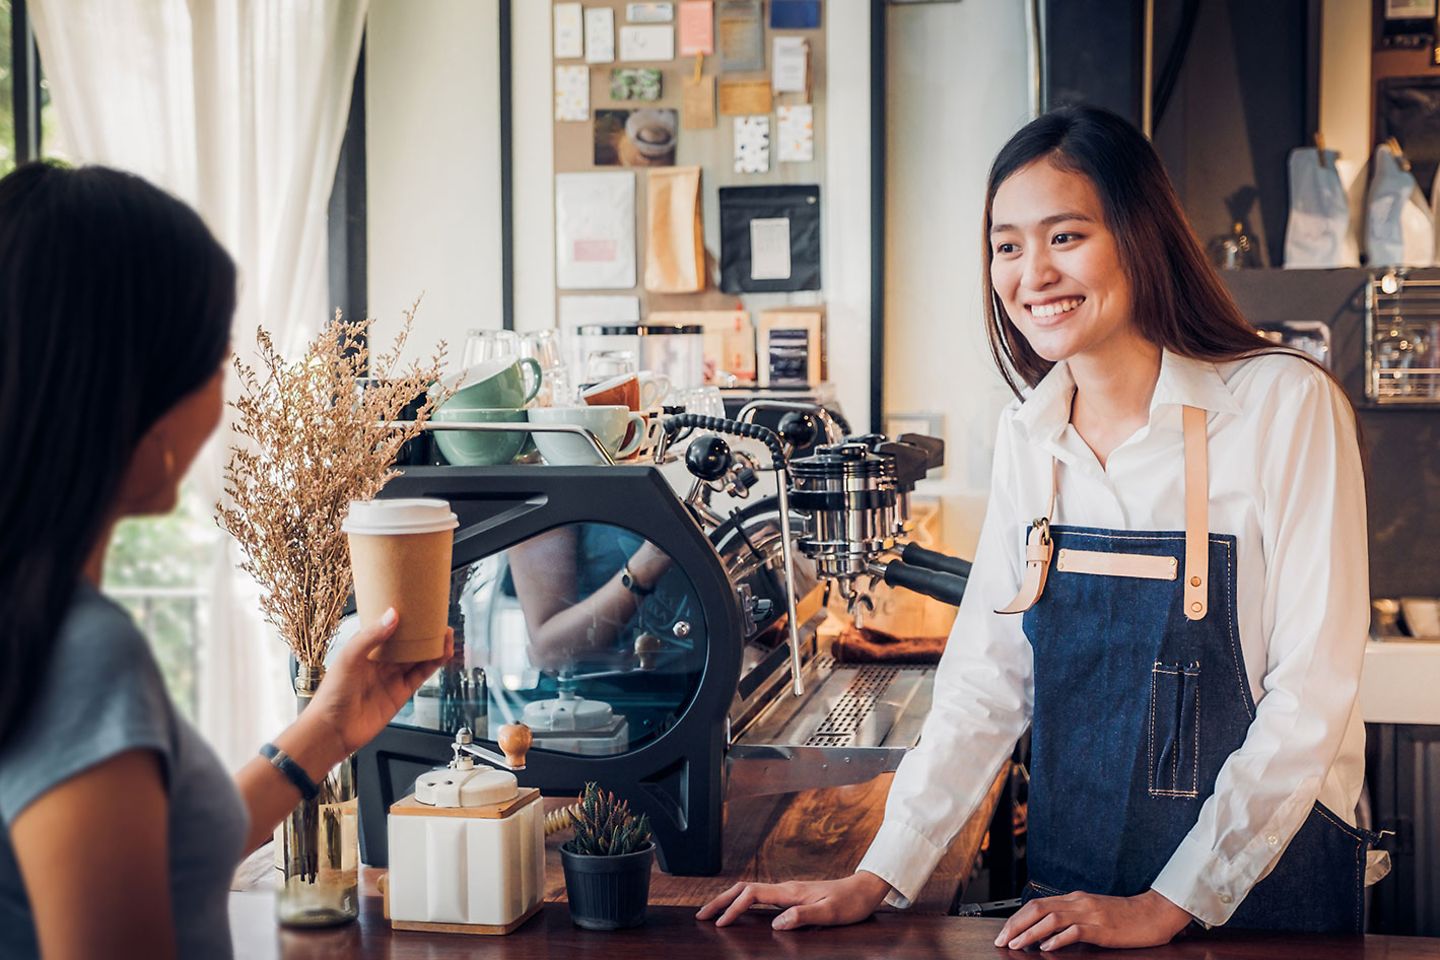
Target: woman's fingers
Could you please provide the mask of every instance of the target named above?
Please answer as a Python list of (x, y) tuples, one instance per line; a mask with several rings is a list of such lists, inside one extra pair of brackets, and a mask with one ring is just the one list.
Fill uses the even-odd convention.
[(995, 947), (1003, 946), (1012, 940), (1021, 932), (1027, 929), (1045, 914), (1043, 906), (1048, 898), (1038, 898), (1027, 903), (1008, 919), (994, 942)]
[(762, 905), (781, 907), (788, 907), (801, 902), (802, 897), (787, 884), (750, 883), (744, 885), (742, 890), (716, 922), (717, 927), (728, 925), (753, 906)]
[(824, 926), (844, 922), (839, 919), (833, 900), (827, 899), (814, 903), (798, 904), (782, 912), (772, 923), (772, 928), (780, 930), (792, 929), (808, 925)]
[(376, 623), (361, 628), (346, 647), (354, 651), (354, 655), (369, 657), (381, 644), (392, 636), (398, 624), (398, 612), (392, 607), (387, 609)]
[(1084, 935), (1083, 928), (1079, 925), (1070, 925), (1041, 944), (1040, 949), (1047, 952), (1059, 949), (1063, 947), (1080, 941)]
[(1058, 913), (1047, 913), (1027, 928), (1011, 938), (1007, 945), (1010, 950), (1023, 950), (1045, 939), (1055, 935), (1070, 925), (1069, 920), (1063, 920)]
[(704, 920), (709, 919), (719, 913), (733, 901), (745, 887), (744, 882), (734, 884), (702, 906), (696, 915), (697, 919)]
[(417, 688), (431, 675), (446, 664), (453, 655), (454, 645), (454, 633), (453, 628), (447, 628), (442, 654), (437, 658), (418, 663), (408, 668), (405, 674), (405, 681), (411, 688), (412, 693)]

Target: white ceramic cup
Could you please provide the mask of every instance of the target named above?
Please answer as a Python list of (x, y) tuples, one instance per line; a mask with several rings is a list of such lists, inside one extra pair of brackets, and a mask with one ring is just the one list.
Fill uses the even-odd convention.
[(643, 370), (637, 374), (640, 387), (640, 401), (641, 409), (648, 409), (660, 405), (670, 392), (671, 388), (671, 380), (666, 374)]
[[(615, 459), (622, 459), (634, 453), (646, 439), (646, 422), (644, 417), (622, 405), (583, 406), (533, 408), (527, 411), (530, 423), (539, 424), (570, 424), (588, 429)], [(591, 465), (600, 461), (597, 453), (584, 437), (570, 433), (533, 432), (532, 437), (546, 463), (553, 465)]]

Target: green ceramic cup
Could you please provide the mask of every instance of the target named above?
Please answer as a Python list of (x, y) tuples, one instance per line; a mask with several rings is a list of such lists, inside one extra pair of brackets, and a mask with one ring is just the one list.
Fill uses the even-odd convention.
[(458, 388), (446, 404), (467, 409), (515, 409), (523, 407), (536, 396), (541, 386), (542, 372), (538, 361), (533, 358), (523, 358), (516, 361), (497, 360), (467, 369), (460, 378)]
[[(447, 430), (434, 430), (433, 437), (446, 461), (453, 465), (480, 466), (507, 464), (515, 459), (529, 436), (528, 431), (521, 429), (506, 432)], [(432, 419), (436, 424), (455, 423), (525, 423), (528, 415), (524, 409), (497, 408), (469, 408), (457, 405), (451, 400), (434, 412)]]

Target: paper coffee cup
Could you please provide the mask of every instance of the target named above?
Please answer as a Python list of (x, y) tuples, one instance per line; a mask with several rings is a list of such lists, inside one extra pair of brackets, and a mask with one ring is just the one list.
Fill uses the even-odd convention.
[(396, 662), (416, 662), (436, 658), (443, 653), (448, 617), (453, 539), (459, 521), (446, 501), (434, 499), (380, 499), (369, 501), (352, 501), (342, 529), (347, 534), (359, 618), (366, 627), (378, 623), (387, 608), (394, 607), (400, 619), (394, 635), (372, 654), (372, 659)]

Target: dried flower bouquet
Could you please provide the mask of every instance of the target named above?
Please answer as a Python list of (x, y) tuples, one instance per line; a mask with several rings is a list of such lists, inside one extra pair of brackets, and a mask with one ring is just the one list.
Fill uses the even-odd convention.
[[(282, 356), (263, 327), (257, 332), (257, 362), (254, 368), (235, 358), (242, 394), (233, 404), (235, 435), (224, 474), (226, 501), (217, 504), (218, 522), (241, 545), (242, 567), (261, 586), (263, 614), (288, 644), (302, 667), (318, 673), (342, 615), (352, 583), (346, 535), (340, 529), (351, 500), (373, 498), (396, 472), (391, 468), (403, 444), (417, 436), (435, 408), (449, 396), (438, 383), (446, 352), (443, 341), (426, 366), (416, 361), (399, 370), (399, 358), (412, 326), (418, 300), (407, 312), (392, 349), (373, 360), (366, 345), (372, 320), (344, 321), (339, 312), (295, 361)], [(406, 406), (422, 395), (427, 396), (412, 422), (391, 428)]]

